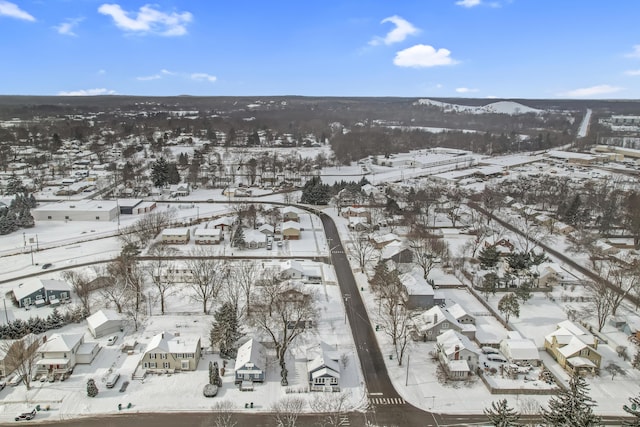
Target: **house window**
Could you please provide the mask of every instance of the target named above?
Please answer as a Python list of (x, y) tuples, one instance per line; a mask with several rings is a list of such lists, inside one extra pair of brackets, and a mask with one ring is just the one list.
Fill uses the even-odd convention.
[(95, 219), (97, 220), (100, 220), (100, 217), (98, 216), (97, 215)]
[(448, 329), (449, 327), (448, 322), (443, 322), (441, 326), (441, 329)]
[(583, 356), (588, 356), (589, 354), (589, 349), (587, 348), (580, 350), (580, 355)]
[(23, 299), (23, 305), (30, 305), (31, 303), (31, 298), (29, 297), (27, 297)]
[(52, 216), (48, 216), (47, 219), (50, 220), (52, 219)]
[(161, 354), (160, 353), (160, 358), (163, 359), (167, 359), (167, 354), (165, 353)]
[(168, 362), (163, 362), (163, 368), (167, 369), (170, 368), (170, 363)]
[(189, 368), (189, 361), (187, 360), (182, 360), (181, 363), (181, 369), (184, 370), (188, 370)]
[(149, 368), (154, 369), (157, 367), (157, 363), (155, 362), (149, 362)]
[(152, 354), (149, 354), (149, 358), (152, 359), (156, 359), (157, 357), (158, 356), (154, 353), (150, 353)]

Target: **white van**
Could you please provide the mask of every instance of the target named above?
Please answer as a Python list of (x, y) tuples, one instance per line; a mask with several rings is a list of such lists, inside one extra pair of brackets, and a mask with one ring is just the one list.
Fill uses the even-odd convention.
[(119, 378), (120, 374), (118, 373), (111, 373), (107, 378), (106, 383), (106, 387), (109, 388), (113, 388), (116, 384)]

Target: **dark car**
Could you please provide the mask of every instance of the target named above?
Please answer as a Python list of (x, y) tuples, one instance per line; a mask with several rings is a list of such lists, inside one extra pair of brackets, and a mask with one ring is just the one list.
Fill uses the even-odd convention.
[(42, 269), (47, 269), (53, 266), (52, 265), (51, 263), (46, 263), (42, 265)]
[(33, 411), (28, 412), (24, 412), (20, 414), (15, 417), (15, 421), (26, 420), (30, 420), (36, 417), (36, 409), (31, 410)]

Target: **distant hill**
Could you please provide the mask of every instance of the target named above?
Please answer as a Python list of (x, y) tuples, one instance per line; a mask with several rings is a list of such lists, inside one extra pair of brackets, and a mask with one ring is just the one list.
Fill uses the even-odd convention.
[(489, 113), (513, 115), (533, 113), (534, 114), (540, 114), (546, 111), (529, 107), (518, 102), (510, 101), (501, 101), (493, 102), (483, 106), (463, 105), (450, 103), (428, 99), (420, 99), (413, 104), (416, 105), (420, 105), (433, 106), (439, 108), (444, 112), (457, 112), (475, 114), (485, 114)]

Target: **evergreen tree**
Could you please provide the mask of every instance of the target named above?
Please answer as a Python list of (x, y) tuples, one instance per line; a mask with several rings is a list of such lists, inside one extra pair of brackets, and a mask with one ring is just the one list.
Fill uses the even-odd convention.
[(95, 379), (89, 379), (87, 382), (87, 395), (90, 397), (96, 397), (99, 391), (94, 380)]
[(564, 213), (564, 220), (567, 224), (574, 225), (578, 222), (579, 218), (581, 202), (579, 194), (576, 194), (569, 205)]
[(14, 173), (9, 177), (6, 188), (5, 193), (8, 195), (18, 194), (27, 191), (23, 184), (21, 179)]
[(631, 397), (629, 399), (630, 405), (623, 405), (623, 410), (634, 417), (636, 419), (629, 420), (625, 420), (623, 423), (624, 426), (640, 427), (640, 397)]
[(157, 161), (152, 164), (151, 176), (154, 186), (158, 188), (163, 187), (166, 185), (168, 181), (169, 169), (168, 165), (164, 157), (160, 157)]
[(495, 268), (500, 258), (500, 255), (495, 246), (489, 246), (483, 248), (478, 255), (478, 260), (480, 261), (480, 265), (482, 269), (488, 269)]
[(532, 296), (531, 289), (532, 291), (532, 280), (528, 279), (522, 282), (515, 290), (515, 294), (518, 300), (522, 302), (522, 304), (526, 303)]
[(632, 363), (632, 366), (636, 369), (640, 369), (640, 350), (635, 353)]
[(505, 398), (496, 402), (492, 402), (490, 409), (484, 409), (484, 412), (493, 426), (500, 427), (512, 427), (521, 426), (521, 424), (517, 423), (520, 417), (514, 409), (509, 407)]
[(176, 164), (175, 162), (172, 162), (167, 164), (167, 183), (173, 185), (180, 183), (181, 178)]
[(489, 294), (494, 295), (497, 291), (499, 279), (496, 273), (490, 272), (483, 277), (482, 284), (482, 292), (485, 298), (489, 298)]
[(555, 396), (551, 398), (548, 404), (548, 409), (543, 409), (542, 413), (543, 425), (548, 426), (587, 427), (602, 425), (600, 418), (593, 413), (593, 409), (596, 405), (595, 401), (588, 395), (589, 389), (585, 379), (575, 373), (570, 379), (568, 389), (563, 389)]
[(214, 319), (210, 333), (210, 343), (212, 347), (218, 346), (220, 350), (220, 356), (224, 358), (234, 358), (236, 350), (235, 345), (236, 341), (240, 338), (239, 326), (236, 308), (229, 302), (225, 302), (214, 314)]
[(498, 309), (505, 317), (507, 324), (511, 315), (519, 318), (520, 309), (516, 295), (513, 293), (507, 293), (502, 297), (498, 303)]
[(243, 247), (245, 243), (243, 227), (242, 226), (238, 226), (235, 230), (233, 236), (231, 240), (231, 243), (233, 247)]

